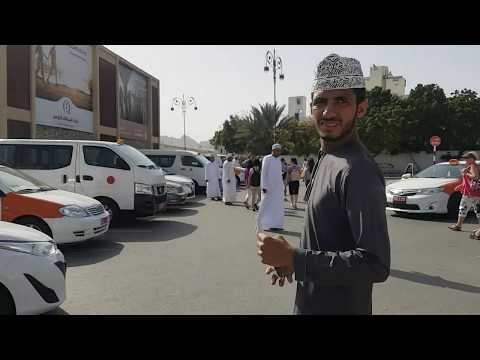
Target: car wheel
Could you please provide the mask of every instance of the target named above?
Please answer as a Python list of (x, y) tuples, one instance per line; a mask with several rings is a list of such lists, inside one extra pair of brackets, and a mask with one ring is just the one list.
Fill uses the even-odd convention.
[(104, 206), (105, 210), (109, 213), (110, 219), (110, 223), (113, 227), (114, 226), (118, 225), (120, 216), (120, 210), (118, 206), (114, 201), (107, 198), (98, 198), (97, 200)]
[(15, 305), (11, 295), (7, 288), (0, 284), (0, 315), (15, 315), (16, 313)]
[(43, 220), (33, 217), (25, 217), (14, 221), (17, 224), (29, 227), (41, 232), (51, 237), (52, 237), (52, 233), (50, 228), (49, 227)]
[(459, 192), (454, 192), (450, 197), (447, 205), (448, 217), (449, 218), (453, 219), (458, 217), (459, 207), (462, 196)]

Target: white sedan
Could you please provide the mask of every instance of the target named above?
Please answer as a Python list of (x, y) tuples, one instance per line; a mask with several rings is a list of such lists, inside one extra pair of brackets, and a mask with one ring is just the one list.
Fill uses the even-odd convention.
[(397, 212), (410, 213), (424, 213), (447, 214), (451, 217), (457, 217), (459, 205), (462, 196), (460, 192), (454, 189), (461, 183), (461, 169), (466, 166), (464, 161), (452, 160), (448, 162), (438, 163), (427, 168), (415, 175), (405, 174), (400, 181), (391, 184), (386, 187), (387, 209)]
[(0, 221), (0, 314), (21, 314), (32, 315), (47, 312), (60, 306), (65, 301), (66, 266), (64, 256), (57, 247), (52, 238), (41, 232), (28, 227), (11, 223)]

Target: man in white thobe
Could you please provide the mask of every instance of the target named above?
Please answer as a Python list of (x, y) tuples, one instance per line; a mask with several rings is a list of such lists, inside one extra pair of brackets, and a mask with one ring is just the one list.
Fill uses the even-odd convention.
[(219, 172), (219, 168), (217, 163), (213, 157), (212, 160), (205, 168), (205, 179), (207, 183), (207, 187), (206, 191), (207, 197), (213, 200), (220, 200), (221, 198), (220, 187), (218, 179)]
[(284, 211), (283, 194), (284, 186), (282, 176), (282, 165), (279, 158), (281, 151), (281, 144), (274, 144), (272, 147), (272, 154), (264, 157), (262, 162), (261, 179), (261, 190), (262, 188), (261, 200), (258, 217), (258, 224), (259, 230), (282, 230), (284, 226)]
[(233, 155), (229, 154), (226, 161), (224, 162), (222, 172), (223, 196), (223, 200), (226, 205), (232, 205), (232, 202), (235, 201), (236, 193), (236, 180), (234, 172), (234, 168), (232, 160), (233, 160)]

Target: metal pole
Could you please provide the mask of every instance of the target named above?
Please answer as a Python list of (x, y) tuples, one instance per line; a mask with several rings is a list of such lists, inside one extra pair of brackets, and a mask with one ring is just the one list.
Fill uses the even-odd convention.
[(184, 94), (182, 94), (182, 110), (183, 114), (184, 130), (184, 150), (186, 150), (186, 103)]
[(433, 163), (435, 166), (436, 162), (436, 146), (434, 146), (433, 157)]
[(273, 141), (275, 144), (276, 140), (276, 94), (276, 52), (274, 47), (273, 58), (273, 71), (274, 91), (274, 110), (273, 114), (274, 118), (273, 133)]

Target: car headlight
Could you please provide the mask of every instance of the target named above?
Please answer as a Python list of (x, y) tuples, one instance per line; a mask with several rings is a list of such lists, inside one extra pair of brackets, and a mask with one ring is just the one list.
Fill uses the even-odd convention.
[(425, 189), (420, 189), (416, 190), (417, 195), (418, 194), (429, 195), (438, 193), (442, 192), (442, 188), (427, 188)]
[(178, 191), (178, 187), (171, 185), (167, 185), (167, 192), (172, 193), (174, 193)]
[(88, 217), (89, 215), (86, 210), (78, 206), (74, 205), (67, 205), (67, 206), (60, 208), (59, 211), (62, 215), (69, 217)]
[(52, 241), (53, 242), (34, 242), (28, 243), (22, 242), (18, 242), (0, 243), (0, 249), (24, 253), (36, 256), (49, 256), (54, 254), (57, 252), (57, 248), (56, 244)]
[(135, 193), (138, 194), (142, 194), (153, 195), (153, 186), (139, 183), (135, 183)]

